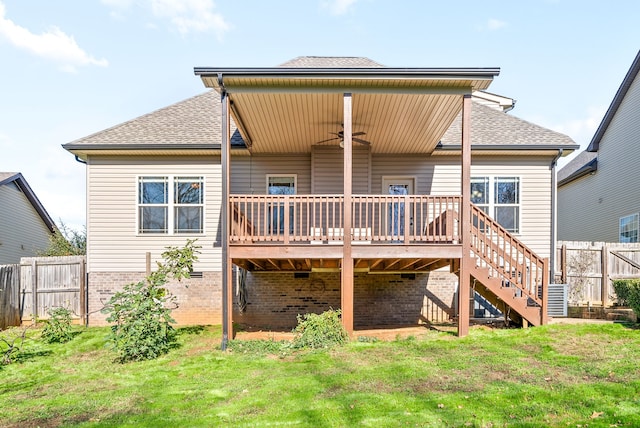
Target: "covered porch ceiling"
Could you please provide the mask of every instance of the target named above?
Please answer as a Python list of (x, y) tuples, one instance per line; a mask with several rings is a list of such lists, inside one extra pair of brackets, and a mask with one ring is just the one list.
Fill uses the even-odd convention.
[[(372, 153), (431, 153), (462, 108), (462, 96), (488, 88), (494, 76), (499, 74), (499, 68), (457, 68), (453, 69), (413, 68), (288, 68), (277, 67), (273, 68), (196, 68), (195, 73), (201, 77), (205, 85), (229, 96), (232, 116), (243, 138), (253, 153), (306, 153), (316, 144), (339, 145), (343, 121), (343, 93), (353, 93), (353, 112), (352, 129), (355, 137), (369, 142)], [(354, 145), (361, 144), (354, 140)]]

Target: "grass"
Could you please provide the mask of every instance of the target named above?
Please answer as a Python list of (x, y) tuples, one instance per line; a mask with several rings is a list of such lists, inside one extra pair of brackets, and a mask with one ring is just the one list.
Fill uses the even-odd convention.
[(115, 355), (104, 346), (107, 328), (83, 329), (70, 343), (46, 345), (37, 339), (38, 330), (25, 345), (25, 357), (13, 364), (0, 367), (0, 427), (103, 426), (301, 426), (325, 427), (344, 426), (427, 426), (516, 427), (561, 426), (603, 427), (640, 426), (640, 331), (619, 324), (595, 325), (556, 325), (520, 330), (472, 329), (468, 337), (460, 339), (435, 331), (423, 337), (383, 342), (354, 341), (343, 347), (319, 351), (296, 351), (286, 344), (272, 341), (231, 342), (229, 352), (218, 351), (221, 336), (219, 327), (196, 327), (180, 329), (179, 347), (157, 360), (125, 364), (113, 363)]

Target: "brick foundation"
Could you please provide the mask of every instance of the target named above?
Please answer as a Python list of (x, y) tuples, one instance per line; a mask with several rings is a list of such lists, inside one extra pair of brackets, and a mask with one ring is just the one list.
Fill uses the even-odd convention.
[[(221, 272), (203, 272), (203, 278), (193, 278), (170, 283), (168, 287), (177, 298), (178, 308), (172, 311), (172, 315), (179, 325), (202, 324), (220, 324), (222, 319), (221, 314)], [(145, 272), (90, 272), (89, 277), (89, 326), (107, 325), (105, 320), (106, 316), (100, 312), (111, 297), (116, 291), (121, 291), (124, 285), (141, 281), (145, 277)]]
[[(398, 274), (381, 275), (359, 273), (355, 275), (354, 288), (354, 327), (412, 325), (428, 322), (441, 322), (449, 320), (454, 314), (454, 302), (458, 281), (456, 276), (448, 272), (432, 272), (403, 278)], [(291, 329), (297, 324), (297, 314), (312, 313), (320, 313), (331, 308), (340, 309), (340, 273), (319, 273), (311, 272), (308, 278), (295, 278), (294, 273), (248, 273), (246, 281), (246, 311), (240, 312), (237, 302), (237, 296), (234, 296), (234, 322), (246, 326), (259, 327), (265, 329)]]

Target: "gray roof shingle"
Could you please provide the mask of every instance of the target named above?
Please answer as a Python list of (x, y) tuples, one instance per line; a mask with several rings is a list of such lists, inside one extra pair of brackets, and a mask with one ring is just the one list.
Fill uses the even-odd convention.
[[(210, 91), (187, 99), (104, 130), (63, 145), (67, 149), (74, 149), (83, 147), (110, 146), (119, 147), (131, 145), (176, 146), (219, 146), (221, 142), (221, 105), (219, 97), (215, 91)], [(236, 146), (244, 146), (244, 142), (232, 120), (231, 126), (232, 138), (231, 145)]]
[(558, 185), (561, 186), (590, 172), (597, 170), (597, 152), (590, 152), (586, 150), (580, 153), (558, 171), (557, 175)]
[[(565, 135), (526, 121), (496, 109), (491, 108), (474, 101), (471, 110), (471, 141), (473, 146), (526, 146), (550, 146), (555, 147), (564, 146), (568, 149), (574, 149), (578, 147), (572, 139)], [(462, 125), (462, 114), (461, 112), (441, 139), (442, 148), (460, 146)]]
[(300, 56), (284, 63), (278, 66), (285, 68), (382, 68), (384, 66), (366, 57), (333, 57), (311, 56)]

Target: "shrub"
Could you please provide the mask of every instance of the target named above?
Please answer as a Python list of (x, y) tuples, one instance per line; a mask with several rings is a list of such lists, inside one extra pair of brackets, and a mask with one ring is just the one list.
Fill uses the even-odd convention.
[(625, 306), (630, 306), (636, 314), (640, 317), (640, 280), (636, 279), (626, 279), (622, 280), (614, 280), (613, 285), (619, 304)]
[(153, 272), (142, 281), (126, 285), (123, 290), (112, 297), (102, 312), (108, 314), (107, 321), (114, 324), (108, 339), (118, 355), (117, 361), (123, 362), (153, 359), (168, 352), (176, 341), (176, 330), (170, 325), (176, 322), (171, 316), (171, 312), (175, 306), (175, 296), (165, 287), (170, 278), (178, 280), (188, 277), (197, 258), (199, 246), (194, 245), (195, 240), (188, 240), (184, 248), (170, 247), (162, 253), (163, 263), (157, 262), (157, 270)]
[(293, 343), (295, 348), (328, 348), (336, 345), (345, 344), (348, 340), (348, 334), (341, 323), (340, 310), (329, 310), (319, 314), (308, 313), (302, 316), (297, 316), (298, 323), (294, 331), (295, 335)]
[(48, 343), (64, 343), (70, 341), (73, 337), (71, 322), (71, 312), (69, 309), (62, 307), (48, 310), (49, 317), (42, 332), (42, 338)]

